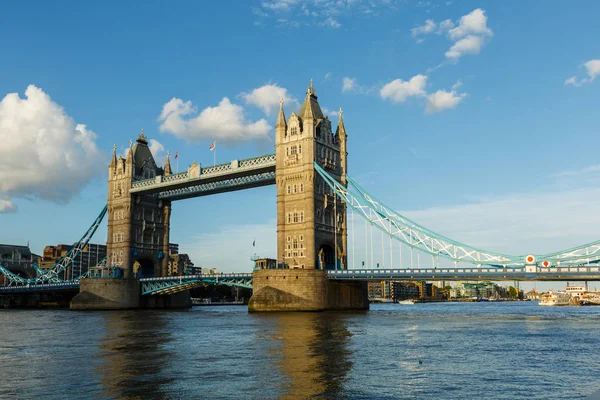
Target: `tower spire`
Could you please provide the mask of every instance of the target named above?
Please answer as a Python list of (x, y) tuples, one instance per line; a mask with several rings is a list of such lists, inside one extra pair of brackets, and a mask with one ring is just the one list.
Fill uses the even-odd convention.
[(339, 115), (339, 119), (336, 131), (336, 135), (341, 135), (346, 136), (345, 125), (344, 127), (343, 116), (343, 111), (341, 107), (340, 108), (338, 114)]
[(170, 175), (172, 174), (172, 170), (170, 162), (170, 153), (171, 152), (167, 151), (166, 156), (166, 160), (164, 168), (164, 176)]
[(117, 158), (116, 151), (117, 147), (116, 144), (113, 144), (113, 152), (109, 166), (109, 168), (113, 168), (116, 167), (117, 162)]
[(283, 98), (280, 98), (280, 106), (278, 115), (275, 127), (282, 127), (287, 128), (287, 125), (285, 116), (283, 108)]

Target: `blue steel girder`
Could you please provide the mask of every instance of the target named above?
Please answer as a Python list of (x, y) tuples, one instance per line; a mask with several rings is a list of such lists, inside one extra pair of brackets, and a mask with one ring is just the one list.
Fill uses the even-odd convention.
[(186, 172), (165, 176), (158, 176), (154, 178), (136, 181), (132, 183), (130, 193), (145, 194), (159, 194), (160, 198), (176, 200), (213, 194), (267, 185), (275, 183), (275, 153), (243, 160), (234, 160), (228, 163), (218, 165), (211, 167), (191, 166)]
[(209, 274), (189, 275), (169, 277), (144, 278), (140, 279), (142, 295), (168, 295), (194, 288), (206, 283), (220, 284), (230, 286), (234, 286), (252, 289), (252, 273), (236, 273), (234, 274)]
[(501, 269), (488, 267), (478, 268), (435, 268), (431, 267), (404, 269), (356, 269), (328, 271), (328, 279), (335, 280), (370, 281), (380, 281), (384, 280), (393, 281), (419, 280), (424, 281), (444, 280), (449, 281), (600, 281), (600, 266), (592, 267), (561, 267), (537, 268), (536, 272), (530, 273), (526, 272), (525, 268), (507, 268)]
[(73, 261), (86, 247), (101, 223), (108, 209), (106, 204), (91, 226), (81, 238), (64, 257), (59, 260), (52, 268), (40, 274), (35, 278), (35, 282), (39, 283), (44, 282), (52, 282), (57, 283), (63, 281), (58, 276), (62, 271), (70, 265)]
[[(454, 261), (456, 266), (459, 262), (466, 262), (479, 267), (492, 266), (503, 268), (522, 268), (527, 264), (525, 255), (516, 256), (483, 250), (451, 239), (424, 227), (411, 220), (382, 203), (364, 189), (348, 176), (348, 185), (344, 186), (315, 163), (315, 169), (337, 196), (341, 198), (351, 209), (355, 210), (372, 225), (383, 232), (391, 238), (399, 241), (412, 248), (435, 257), (442, 257)], [(600, 241), (590, 243), (570, 249), (548, 254), (535, 255), (537, 262), (548, 261), (553, 266), (569, 266), (583, 264), (595, 263), (600, 261)]]
[(59, 283), (40, 283), (42, 284), (28, 283), (23, 285), (11, 286), (0, 286), (0, 294), (19, 293), (32, 293), (47, 291), (53, 291), (74, 290), (79, 289), (81, 283), (77, 282), (63, 282)]
[(158, 195), (160, 199), (174, 200), (178, 200), (215, 194), (234, 191), (275, 184), (275, 171), (239, 177), (206, 183), (162, 192)]

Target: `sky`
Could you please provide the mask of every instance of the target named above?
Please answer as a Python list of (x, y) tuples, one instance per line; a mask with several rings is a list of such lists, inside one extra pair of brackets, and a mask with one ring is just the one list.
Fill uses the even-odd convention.
[[(341, 106), (348, 135), (349, 175), (389, 206), (433, 230), (470, 245), (510, 254), (547, 253), (600, 239), (600, 163), (596, 159), (600, 136), (600, 50), (599, 1), (527, 1), (264, 0), (223, 2), (112, 1), (51, 3), (39, 1), (4, 2), (0, 9), (0, 89), (0, 243), (27, 244), (39, 254), (46, 245), (76, 242), (93, 221), (107, 200), (107, 168), (114, 143), (121, 155), (143, 129), (159, 164), (164, 163), (166, 152), (180, 155), (174, 166), (181, 171), (194, 161), (211, 165), (214, 154), (207, 149), (216, 140), (216, 163), (274, 152), (274, 127), (280, 97), (287, 115), (298, 110), (311, 78), (323, 109), (336, 124)], [(251, 271), (251, 254), (276, 257), (276, 202), (274, 186), (174, 202), (170, 238), (199, 265), (225, 271)], [(354, 258), (367, 259), (363, 222), (356, 219)], [(92, 241), (106, 242), (105, 222)]]

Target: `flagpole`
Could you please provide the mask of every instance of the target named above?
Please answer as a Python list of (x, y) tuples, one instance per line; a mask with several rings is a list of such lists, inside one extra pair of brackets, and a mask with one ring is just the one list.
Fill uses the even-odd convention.
[(178, 173), (178, 157), (176, 157), (176, 173)]
[(213, 147), (214, 155), (214, 159), (213, 166), (216, 166), (216, 144), (214, 148)]

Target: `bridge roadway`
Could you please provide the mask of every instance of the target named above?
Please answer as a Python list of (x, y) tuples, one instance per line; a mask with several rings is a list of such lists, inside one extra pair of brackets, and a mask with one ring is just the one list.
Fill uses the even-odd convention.
[(166, 176), (159, 176), (149, 179), (134, 181), (129, 193), (146, 194), (158, 194), (160, 199), (177, 200), (251, 188), (275, 184), (275, 173), (276, 161), (275, 154), (270, 154), (242, 160), (233, 160), (227, 163), (204, 168), (199, 165), (192, 165), (187, 171)]
[[(563, 267), (537, 268), (537, 273), (526, 273), (524, 268), (444, 268), (380, 269), (364, 269), (334, 270), (328, 271), (328, 279), (337, 280), (372, 281), (391, 280), (395, 281), (412, 280), (433, 281), (437, 280), (450, 281), (600, 281), (600, 266), (578, 266), (576, 267)], [(206, 274), (145, 278), (139, 279), (142, 286), (142, 295), (168, 295), (193, 288), (203, 283), (213, 283), (239, 287), (252, 288), (252, 273), (223, 273), (221, 274)], [(63, 282), (60, 283), (16, 285), (0, 287), (0, 294), (72, 290), (79, 288), (79, 282)]]
[(562, 267), (538, 268), (536, 273), (527, 273), (524, 268), (445, 268), (432, 268), (434, 267), (407, 269), (357, 269), (328, 271), (328, 278), (335, 280), (377, 281), (386, 280), (421, 280), (432, 281), (436, 280), (455, 281), (471, 281), (475, 280), (490, 281), (600, 281), (600, 268), (596, 266), (579, 266), (575, 267)]

